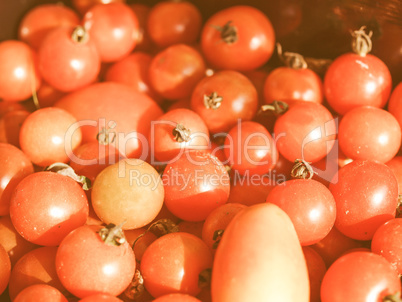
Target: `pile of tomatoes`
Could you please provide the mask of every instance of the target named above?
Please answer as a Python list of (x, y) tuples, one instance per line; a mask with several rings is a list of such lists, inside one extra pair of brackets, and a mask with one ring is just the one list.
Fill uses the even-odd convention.
[(205, 17), (195, 4), (184, 1), (161, 1), (154, 5), (129, 4), (124, 1), (72, 0), (71, 5), (49, 4), (37, 5), (25, 14), (19, 25), (18, 40), (0, 41), (0, 301), (56, 301), (255, 302), (284, 301), (317, 302), (360, 301), (401, 302), (402, 238), (401, 196), (402, 186), (401, 128), (402, 124), (402, 83), (393, 83), (389, 67), (372, 53), (372, 32), (364, 26), (351, 31), (352, 50), (331, 60), (304, 57), (277, 44), (277, 37), (297, 29), (298, 23), (276, 28), (264, 12), (250, 5), (231, 5)]

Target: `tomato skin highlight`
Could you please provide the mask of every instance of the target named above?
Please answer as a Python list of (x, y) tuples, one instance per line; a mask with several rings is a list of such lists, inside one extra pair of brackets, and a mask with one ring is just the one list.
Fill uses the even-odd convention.
[(254, 302), (279, 301), (292, 301), (309, 302), (309, 280), (305, 259), (296, 232), (290, 219), (285, 212), (275, 205), (266, 203), (254, 205), (245, 209), (234, 218), (226, 229), (216, 252), (213, 267), (211, 289), (213, 301), (226, 302), (240, 302), (249, 301), (251, 296)]

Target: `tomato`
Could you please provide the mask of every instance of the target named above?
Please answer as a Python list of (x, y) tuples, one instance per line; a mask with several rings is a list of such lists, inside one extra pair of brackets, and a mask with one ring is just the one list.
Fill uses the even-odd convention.
[(371, 160), (385, 163), (393, 158), (397, 153), (401, 145), (401, 129), (395, 117), (387, 111), (378, 108), (367, 106), (362, 106), (348, 111), (342, 119), (339, 125), (338, 136), (339, 145), (345, 155), (352, 159)]
[(97, 134), (104, 128), (116, 136), (115, 140), (113, 144), (123, 156), (130, 157), (135, 157), (145, 159), (148, 153), (148, 144), (146, 140), (151, 127), (151, 121), (155, 120), (162, 114), (162, 110), (155, 102), (145, 95), (141, 94), (126, 86), (121, 84), (109, 82), (95, 84), (70, 94), (58, 101), (55, 106), (66, 110), (72, 114), (80, 123), (83, 136), (83, 142), (96, 141)]
[(390, 295), (399, 294), (401, 290), (401, 284), (397, 274), (387, 260), (380, 256), (369, 252), (352, 252), (341, 257), (333, 263), (324, 276), (321, 287), (321, 302), (354, 301), (382, 301), (385, 296)]
[(175, 294), (169, 294), (161, 296), (154, 300), (152, 301), (155, 302), (200, 302), (202, 301), (192, 296), (185, 294), (177, 293), (173, 293)]
[(59, 90), (65, 92), (73, 91), (86, 86), (92, 83), (96, 80), (100, 70), (100, 57), (95, 44), (89, 36), (87, 32), (81, 27), (58, 27), (49, 32), (44, 39), (38, 51), (38, 62), (40, 73), (45, 81)]
[(178, 43), (191, 44), (196, 42), (200, 33), (202, 24), (202, 17), (198, 8), (193, 4), (187, 1), (179, 2), (162, 1), (153, 6), (148, 15), (147, 26), (148, 33), (153, 42), (160, 48), (164, 48)]
[(395, 218), (385, 223), (378, 228), (374, 234), (371, 243), (371, 248), (372, 252), (380, 255), (387, 259), (396, 270), (398, 274), (402, 274), (402, 249), (400, 244), (402, 236), (402, 218)]
[(21, 127), (20, 134), (20, 144), (21, 148), (34, 164), (41, 166), (47, 166), (56, 162), (68, 162), (70, 156), (74, 149), (80, 145), (82, 138), (82, 133), (76, 123), (78, 121), (70, 113), (65, 110), (58, 108), (49, 107), (37, 110), (29, 115), (25, 120)]
[(318, 103), (323, 103), (323, 84), (319, 76), (313, 71), (307, 68), (296, 69), (289, 67), (279, 67), (270, 72), (265, 81), (264, 86), (264, 100), (267, 105), (275, 101), (286, 101), (290, 100), (301, 101), (308, 101)]
[(41, 86), (41, 76), (38, 69), (38, 61), (37, 54), (24, 42), (12, 40), (8, 40), (0, 43), (0, 98), (6, 101), (22, 101), (27, 99)]
[(157, 119), (153, 124), (150, 135), (151, 149), (151, 160), (155, 159), (164, 163), (176, 160), (182, 155), (185, 150), (193, 149), (204, 150), (207, 148), (210, 142), (208, 128), (200, 116), (193, 111), (188, 109), (175, 109), (166, 113)]
[(19, 182), (27, 176), (33, 173), (34, 169), (32, 164), (26, 154), (16, 147), (12, 145), (4, 143), (0, 143), (0, 162), (2, 163), (2, 167), (0, 170), (0, 216), (9, 215), (9, 205), (12, 193)]
[(221, 69), (229, 69), (241, 71), (246, 71), (258, 68), (267, 62), (270, 58), (274, 50), (275, 36), (272, 25), (267, 17), (259, 10), (251, 6), (239, 5), (224, 9), (216, 13), (209, 18), (204, 25), (201, 35), (201, 45), (203, 53), (207, 60), (214, 68)]
[(136, 259), (136, 260), (139, 264), (145, 251), (151, 243), (155, 241), (158, 238), (152, 232), (148, 232), (145, 228), (137, 228), (135, 229), (129, 230), (125, 230), (124, 232), (126, 239), (129, 244), (133, 249)]
[(338, 113), (342, 115), (354, 108), (361, 106), (371, 106), (381, 108), (385, 106), (390, 94), (392, 86), (392, 82), (391, 75), (386, 65), (378, 58), (369, 54), (363, 56), (351, 53), (347, 53), (340, 56), (333, 61), (326, 72), (324, 80), (324, 93), (329, 105)]
[(141, 266), (141, 271), (144, 281), (144, 285), (147, 290), (152, 296), (157, 297), (172, 293), (179, 293), (192, 295), (196, 295), (200, 292), (199, 283), (199, 274), (204, 270), (212, 267), (212, 256), (206, 244), (200, 239), (193, 235), (181, 232), (166, 234), (154, 241), (147, 249), (142, 257)]
[(57, 247), (39, 247), (27, 253), (22, 257), (18, 261), (13, 268), (11, 273), (9, 285), (9, 295), (12, 300), (23, 290), (31, 285), (40, 284), (46, 284), (55, 288), (66, 295), (67, 292), (61, 283), (57, 275), (55, 265), (55, 260), (57, 249)]
[(248, 301), (252, 297), (253, 301), (309, 301), (309, 286), (307, 269), (301, 246), (292, 223), (287, 214), (275, 205), (266, 203), (251, 206), (245, 209), (236, 216), (226, 228), (216, 252), (212, 272), (212, 279), (211, 288), (213, 301), (226, 302)]
[(100, 4), (119, 3), (124, 3), (127, 1), (125, 0), (72, 0), (72, 4), (76, 10), (78, 10), (83, 16), (87, 11), (88, 9), (95, 5)]
[(289, 109), (277, 119), (274, 127), (274, 131), (277, 149), (286, 159), (293, 162), (297, 159), (304, 159), (305, 161), (314, 163), (325, 157), (335, 144), (336, 130), (336, 122), (330, 112), (321, 104), (310, 102), (297, 102), (290, 105)]
[(55, 264), (57, 274), (60, 280), (67, 290), (77, 297), (82, 298), (98, 293), (103, 293), (116, 296), (123, 292), (125, 288), (129, 285), (134, 275), (136, 265), (134, 253), (124, 238), (117, 239), (121, 245), (108, 243), (103, 241), (99, 233), (102, 227), (98, 226), (83, 226), (76, 229), (66, 236), (59, 246), (56, 255)]
[(149, 68), (149, 78), (151, 85), (156, 92), (166, 99), (173, 100), (189, 97), (197, 83), (204, 77), (206, 68), (204, 60), (200, 53), (195, 49), (184, 44), (175, 44), (161, 51), (157, 54), (154, 57)]
[(37, 172), (26, 177), (18, 184), (10, 201), (10, 217), (18, 233), (27, 240), (36, 244), (48, 246), (57, 246), (61, 241), (69, 232), (82, 225), (86, 222), (88, 215), (88, 202), (84, 191), (76, 181), (69, 177), (51, 172)]
[(9, 256), (11, 264), (13, 268), (15, 264), (20, 258), (33, 249), (37, 247), (37, 246), (27, 241), (21, 236), (19, 234), (15, 229), (13, 225), (9, 216), (2, 216), (0, 219), (0, 245), (5, 249)]
[(217, 247), (222, 236), (221, 234), (217, 233), (225, 230), (227, 226), (232, 220), (239, 212), (247, 207), (246, 205), (235, 203), (229, 203), (221, 206), (217, 208), (208, 215), (203, 225), (202, 232), (202, 239), (207, 245), (210, 249), (214, 255)]
[(0, 244), (0, 295), (4, 292), (8, 285), (11, 271), (11, 265), (10, 258), (7, 252), (4, 247)]
[(215, 157), (206, 151), (188, 150), (179, 159), (167, 165), (162, 176), (165, 190), (165, 203), (168, 209), (177, 217), (187, 221), (202, 221), (216, 208), (226, 203), (229, 195), (230, 187), (229, 176), (223, 164)]
[(65, 6), (56, 4), (42, 4), (33, 8), (24, 16), (19, 25), (18, 32), (19, 40), (25, 42), (33, 48), (38, 49), (47, 34), (52, 30), (58, 27), (65, 26), (78, 26), (80, 22), (78, 15), (71, 9)]
[(122, 227), (124, 230), (142, 227), (149, 223), (154, 219), (161, 209), (164, 197), (164, 189), (158, 173), (151, 165), (139, 159), (126, 159), (119, 162), (106, 168), (100, 172), (94, 182), (91, 195), (93, 208), (98, 217), (107, 224), (112, 223), (118, 225), (124, 222)]
[(129, 6), (123, 3), (111, 3), (107, 4), (98, 4), (91, 7), (85, 14), (82, 21), (83, 26), (96, 46), (102, 62), (113, 62), (123, 58), (133, 51), (136, 45), (139, 25), (138, 24), (138, 20), (136, 16)]
[(330, 184), (329, 188), (335, 199), (337, 212), (335, 227), (344, 234), (354, 239), (363, 240), (370, 240), (373, 236), (378, 227), (387, 221), (393, 219), (395, 215), (398, 202), (398, 183), (392, 171), (384, 164), (371, 161), (356, 160), (340, 169), (334, 179)]
[(398, 188), (399, 194), (402, 194), (402, 156), (396, 156), (389, 161), (385, 163), (392, 171), (396, 177), (397, 179), (398, 184)]
[(45, 284), (36, 284), (38, 285), (33, 285), (25, 289), (16, 297), (14, 301), (17, 302), (43, 301), (66, 302), (68, 301), (66, 297), (59, 291), (53, 287)]
[(209, 131), (213, 133), (228, 132), (231, 128), (235, 126), (239, 119), (243, 121), (251, 120), (257, 112), (258, 102), (258, 95), (256, 89), (247, 77), (238, 72), (230, 70), (215, 72), (212, 76), (206, 77), (197, 84), (193, 91), (191, 99), (191, 109), (201, 116), (208, 127)]
[(324, 276), (327, 269), (325, 263), (320, 255), (311, 247), (305, 246), (303, 249), (303, 253), (305, 257), (309, 275), (310, 291), (310, 302), (320, 302), (320, 291), (322, 280)]
[(277, 152), (274, 140), (271, 135), (261, 124), (250, 121), (246, 121), (240, 123), (231, 129), (226, 137), (225, 142), (226, 147), (224, 150), (226, 156), (232, 169), (242, 175), (264, 174), (274, 167), (278, 158), (278, 152)]
[(402, 129), (402, 82), (396, 86), (391, 95), (388, 104), (388, 111), (396, 118), (398, 122)]
[(304, 246), (316, 243), (325, 237), (330, 231), (334, 224), (336, 216), (336, 206), (334, 198), (328, 188), (317, 181), (310, 179), (293, 179), (282, 183), (273, 188), (267, 197), (266, 201), (277, 205), (288, 214), (293, 223), (299, 238), (300, 244)]

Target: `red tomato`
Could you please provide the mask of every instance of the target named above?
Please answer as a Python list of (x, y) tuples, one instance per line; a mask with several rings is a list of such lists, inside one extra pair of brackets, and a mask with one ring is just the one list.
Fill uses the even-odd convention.
[(101, 62), (114, 62), (128, 55), (134, 48), (136, 44), (139, 26), (137, 17), (129, 6), (123, 3), (110, 3), (108, 4), (100, 4), (92, 6), (85, 14), (82, 21), (83, 26), (87, 31), (91, 39), (95, 44), (100, 56)]
[(280, 208), (275, 205), (266, 203), (251, 206), (239, 213), (230, 223), (226, 229), (216, 252), (212, 272), (212, 279), (211, 288), (213, 301), (226, 302), (240, 302), (249, 301), (251, 296), (253, 301), (309, 301), (309, 286), (307, 269), (301, 246), (291, 220)]
[(8, 286), (11, 270), (11, 265), (10, 258), (7, 252), (4, 247), (0, 244), (0, 294), (2, 294), (7, 287)]
[(9, 205), (12, 193), (19, 182), (27, 176), (33, 173), (34, 169), (32, 164), (28, 157), (21, 150), (14, 146), (9, 144), (4, 143), (0, 143), (0, 160), (1, 164), (0, 175), (0, 216), (9, 215)]
[(274, 167), (278, 158), (278, 152), (277, 152), (274, 140), (268, 130), (260, 124), (252, 121), (245, 121), (238, 124), (231, 129), (226, 137), (225, 142), (226, 147), (224, 150), (226, 156), (232, 169), (242, 175), (264, 174)]
[(109, 82), (95, 84), (73, 93), (66, 96), (57, 102), (55, 106), (66, 110), (72, 114), (80, 122), (83, 135), (83, 142), (96, 141), (97, 134), (102, 131), (102, 128), (107, 128), (116, 135), (114, 145), (123, 156), (140, 158), (145, 159), (148, 153), (148, 144), (147, 139), (151, 126), (151, 122), (162, 115), (162, 111), (158, 105), (147, 96), (134, 91), (133, 89), (121, 84)]
[(82, 14), (80, 15), (84, 15), (87, 10), (93, 6), (99, 4), (119, 3), (124, 3), (127, 1), (125, 0), (72, 0), (72, 4), (76, 10), (77, 10)]
[(67, 290), (77, 297), (82, 298), (99, 293), (104, 293), (116, 296), (122, 293), (131, 282), (134, 275), (136, 265), (134, 253), (126, 241), (119, 245), (109, 244), (103, 241), (98, 233), (102, 227), (98, 226), (83, 226), (76, 229), (66, 236), (59, 246), (57, 251), (55, 260), (56, 270), (60, 280)]
[(202, 301), (192, 296), (185, 294), (177, 293), (173, 293), (175, 294), (169, 294), (161, 296), (156, 299), (155, 299), (151, 302), (200, 302)]
[(210, 132), (214, 133), (223, 132), (227, 132), (237, 123), (240, 118), (243, 121), (251, 120), (257, 112), (258, 102), (258, 95), (256, 89), (247, 77), (238, 72), (230, 70), (225, 70), (213, 74), (212, 76), (206, 77), (197, 84), (193, 91), (191, 101), (191, 107), (195, 112), (199, 114), (207, 125)]
[(67, 292), (61, 283), (57, 275), (55, 265), (55, 260), (57, 249), (57, 247), (40, 247), (27, 253), (22, 257), (18, 261), (13, 268), (11, 273), (9, 285), (9, 295), (12, 300), (23, 290), (28, 287), (37, 284), (45, 284), (53, 287), (63, 293), (67, 294)]
[(149, 164), (139, 159), (126, 159), (119, 162), (104, 169), (97, 177), (93, 185), (91, 197), (94, 210), (98, 217), (107, 224), (112, 223), (117, 225), (124, 223), (122, 227), (124, 230), (142, 227), (151, 222), (157, 215), (161, 209), (164, 197), (164, 188), (158, 172)]
[(299, 238), (300, 244), (304, 246), (316, 243), (325, 237), (330, 231), (334, 224), (336, 216), (336, 206), (334, 198), (328, 188), (317, 181), (309, 179), (293, 179), (282, 183), (273, 188), (266, 199), (267, 202), (275, 204), (287, 213), (292, 221)]
[(384, 163), (392, 159), (397, 153), (401, 145), (401, 129), (395, 117), (387, 111), (378, 108), (367, 106), (362, 106), (348, 111), (342, 119), (339, 125), (338, 135), (339, 145), (342, 151), (347, 157), (352, 159), (369, 160), (376, 161)]
[(246, 205), (235, 203), (228, 203), (217, 208), (208, 215), (203, 225), (202, 232), (202, 239), (207, 245), (210, 249), (214, 255), (217, 247), (222, 236), (217, 234), (216, 231), (224, 231), (228, 225), (232, 220), (239, 212), (247, 207)]
[(206, 125), (199, 115), (193, 111), (188, 109), (175, 109), (166, 113), (157, 119), (153, 124), (150, 135), (151, 149), (151, 158), (165, 163), (177, 160), (183, 153), (186, 150), (192, 149), (205, 150), (210, 143), (208, 129)]
[(325, 263), (320, 255), (311, 247), (303, 246), (303, 251), (305, 258), (308, 270), (309, 275), (310, 291), (310, 302), (321, 302), (320, 297), (320, 291), (322, 280), (325, 274), (327, 269)]
[(199, 275), (202, 271), (212, 266), (212, 256), (206, 244), (200, 239), (192, 234), (178, 232), (165, 235), (159, 238), (150, 245), (145, 252), (142, 258), (141, 265), (141, 271), (144, 281), (145, 287), (153, 297), (157, 297), (172, 293), (179, 293), (193, 295), (197, 295), (201, 290), (198, 285)]
[(58, 108), (50, 107), (37, 110), (29, 115), (25, 120), (20, 131), (20, 144), (21, 148), (34, 164), (41, 166), (47, 166), (57, 162), (68, 162), (73, 150), (80, 145), (82, 138), (82, 134), (80, 129), (74, 116), (65, 110)]
[(34, 91), (38, 90), (41, 84), (41, 77), (39, 73), (38, 66), (37, 55), (28, 45), (20, 41), (8, 40), (0, 43), (0, 98), (6, 101), (22, 101), (31, 97)]
[(165, 190), (165, 203), (168, 209), (176, 216), (187, 221), (203, 221), (214, 209), (227, 202), (230, 189), (229, 175), (221, 162), (209, 153), (204, 151), (191, 150), (185, 152), (179, 159), (167, 165), (162, 176)]
[(18, 184), (10, 201), (10, 216), (14, 226), (21, 236), (27, 240), (36, 244), (48, 246), (57, 246), (67, 234), (76, 228), (86, 223), (88, 215), (88, 201), (84, 191), (78, 183), (69, 177), (51, 172), (38, 172), (28, 176)]
[(186, 1), (180, 2), (162, 1), (153, 6), (149, 13), (147, 23), (147, 30), (150, 37), (156, 45), (162, 48), (181, 43), (187, 44), (191, 44), (197, 41), (199, 36), (202, 24), (202, 16), (198, 8), (192, 3)]
[(397, 85), (393, 91), (389, 100), (388, 107), (388, 111), (396, 118), (398, 122), (402, 129), (402, 82)]
[(380, 256), (373, 253), (361, 251), (349, 253), (341, 257), (331, 265), (325, 275), (322, 282), (321, 289), (321, 302), (360, 301), (382, 301), (385, 296), (400, 293), (401, 289), (401, 284), (397, 274), (387, 260)]
[(277, 141), (276, 146), (279, 152), (288, 160), (293, 162), (297, 159), (304, 159), (305, 161), (314, 163), (325, 157), (335, 144), (336, 130), (336, 123), (331, 113), (324, 106), (317, 103), (309, 102), (297, 102), (290, 105), (289, 109), (281, 116), (277, 120), (274, 127), (275, 140)]
[(267, 62), (273, 53), (275, 41), (275, 35), (272, 25), (266, 15), (257, 9), (250, 6), (239, 5), (227, 8), (218, 12), (209, 18), (204, 25), (201, 35), (201, 45), (203, 53), (208, 61), (214, 68), (221, 69), (229, 69), (241, 71), (246, 71), (258, 68)]
[(14, 300), (14, 302), (31, 302), (42, 301), (63, 302), (68, 302), (67, 298), (59, 291), (55, 288), (51, 286), (44, 284), (36, 284), (38, 285), (33, 285), (23, 290)]
[(47, 34), (54, 29), (61, 26), (69, 26), (71, 27), (79, 25), (80, 20), (77, 14), (71, 8), (58, 4), (43, 4), (35, 7), (26, 13), (19, 25), (18, 34), (20, 40), (25, 42), (33, 48), (38, 49)]
[(371, 161), (354, 160), (354, 161), (340, 169), (334, 179), (330, 184), (329, 188), (335, 199), (337, 212), (335, 227), (344, 234), (354, 239), (363, 240), (370, 240), (373, 236), (378, 227), (387, 221), (393, 219), (395, 215), (398, 202), (398, 183), (392, 171), (384, 164)]
[(372, 252), (380, 255), (387, 259), (396, 270), (398, 274), (402, 274), (402, 248), (400, 244), (402, 237), (402, 218), (395, 218), (385, 223), (378, 228), (374, 234), (371, 243), (371, 248)]
[(318, 103), (323, 103), (323, 84), (319, 76), (315, 72), (308, 68), (300, 69), (296, 69), (288, 67), (278, 67), (269, 74), (265, 81), (264, 88), (264, 100), (267, 105), (275, 101), (287, 101), (291, 100), (300, 101), (308, 101)]
[(156, 92), (166, 99), (173, 100), (189, 97), (197, 83), (204, 77), (206, 68), (203, 57), (201, 55), (197, 50), (184, 44), (175, 44), (163, 50), (154, 56), (154, 57), (149, 68), (149, 79), (152, 86)]
[(349, 53), (340, 56), (334, 60), (327, 70), (324, 80), (324, 94), (330, 106), (338, 113), (342, 115), (352, 109), (361, 106), (371, 106), (381, 108), (385, 106), (390, 94), (392, 86), (392, 82), (391, 75), (386, 65), (378, 58), (369, 54), (362, 56), (353, 53)]

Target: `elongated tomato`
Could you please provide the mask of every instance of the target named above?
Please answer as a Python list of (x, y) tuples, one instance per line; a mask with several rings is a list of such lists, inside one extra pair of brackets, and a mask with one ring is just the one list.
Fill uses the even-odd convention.
[(212, 281), (211, 285), (212, 301), (227, 302), (238, 302), (251, 301), (256, 302), (279, 301), (288, 301), (309, 302), (309, 285), (307, 269), (302, 250), (296, 232), (290, 219), (287, 214), (274, 204), (267, 203), (254, 205), (245, 209), (234, 218), (225, 230), (215, 256), (212, 273)]

